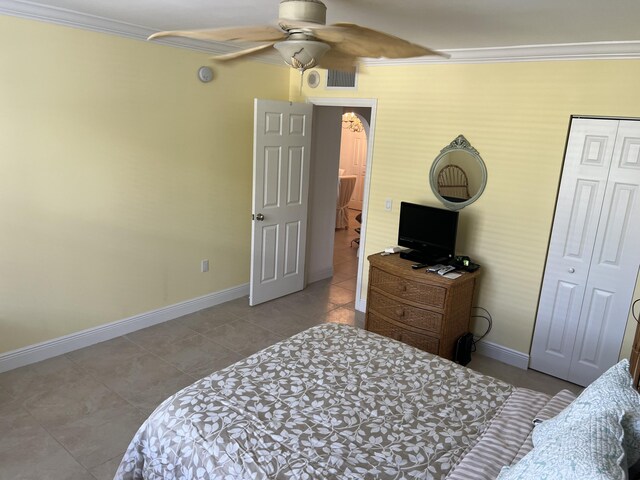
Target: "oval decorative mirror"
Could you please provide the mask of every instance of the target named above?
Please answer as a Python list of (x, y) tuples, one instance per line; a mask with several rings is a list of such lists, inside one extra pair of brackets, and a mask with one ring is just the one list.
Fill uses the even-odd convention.
[(477, 200), (485, 188), (487, 181), (487, 172), (486, 167), (479, 153), (467, 140), (463, 135), (459, 136), (441, 151), (432, 164), (429, 175), (431, 188), (437, 198), (448, 208), (452, 210), (459, 210)]

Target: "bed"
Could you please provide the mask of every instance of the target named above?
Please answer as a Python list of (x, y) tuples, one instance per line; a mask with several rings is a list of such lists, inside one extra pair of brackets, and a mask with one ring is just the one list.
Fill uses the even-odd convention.
[(424, 479), (496, 479), (504, 466), (515, 465), (532, 450), (534, 423), (553, 418), (576, 398), (566, 390), (554, 396), (516, 387), (387, 338), (353, 327), (328, 323), (307, 330), (198, 381), (165, 400), (142, 425), (130, 443), (114, 479), (241, 479), (250, 478), (315, 479), (398, 478)]

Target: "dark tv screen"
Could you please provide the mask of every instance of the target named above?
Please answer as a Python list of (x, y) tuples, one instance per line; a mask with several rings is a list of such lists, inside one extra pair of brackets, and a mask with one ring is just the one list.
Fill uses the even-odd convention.
[(430, 257), (445, 257), (452, 258), (455, 254), (458, 218), (458, 212), (449, 210), (405, 202), (401, 202), (398, 241), (398, 245), (412, 249)]

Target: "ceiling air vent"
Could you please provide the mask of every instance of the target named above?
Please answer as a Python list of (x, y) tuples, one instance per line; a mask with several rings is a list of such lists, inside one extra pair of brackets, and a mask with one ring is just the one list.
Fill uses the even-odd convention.
[(356, 88), (356, 72), (345, 72), (333, 70), (328, 70), (327, 83), (327, 88)]

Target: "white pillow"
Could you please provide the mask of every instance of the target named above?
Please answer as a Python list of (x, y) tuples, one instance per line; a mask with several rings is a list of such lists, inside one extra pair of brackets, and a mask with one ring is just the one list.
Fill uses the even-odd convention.
[(569, 422), (558, 422), (555, 428), (549, 429), (538, 436), (537, 445), (513, 467), (504, 467), (497, 480), (626, 480), (625, 452), (622, 446), (624, 431), (620, 423), (624, 412), (605, 411), (592, 415), (574, 426)]
[(625, 479), (627, 465), (631, 465), (640, 459), (640, 394), (633, 388), (627, 359), (612, 367), (583, 391), (568, 407), (555, 417), (536, 426), (533, 433), (534, 449), (512, 468), (504, 467), (498, 478), (502, 480), (590, 478), (588, 479)]
[(538, 425), (533, 431), (533, 442), (535, 447), (543, 434), (548, 435), (553, 434), (549, 430), (557, 429), (560, 423), (565, 424), (567, 429), (600, 411), (623, 411), (623, 416), (621, 422), (624, 432), (623, 447), (627, 456), (627, 465), (632, 465), (640, 459), (640, 395), (633, 387), (633, 382), (629, 370), (629, 361), (625, 359), (609, 369), (588, 387), (564, 410), (557, 416)]

